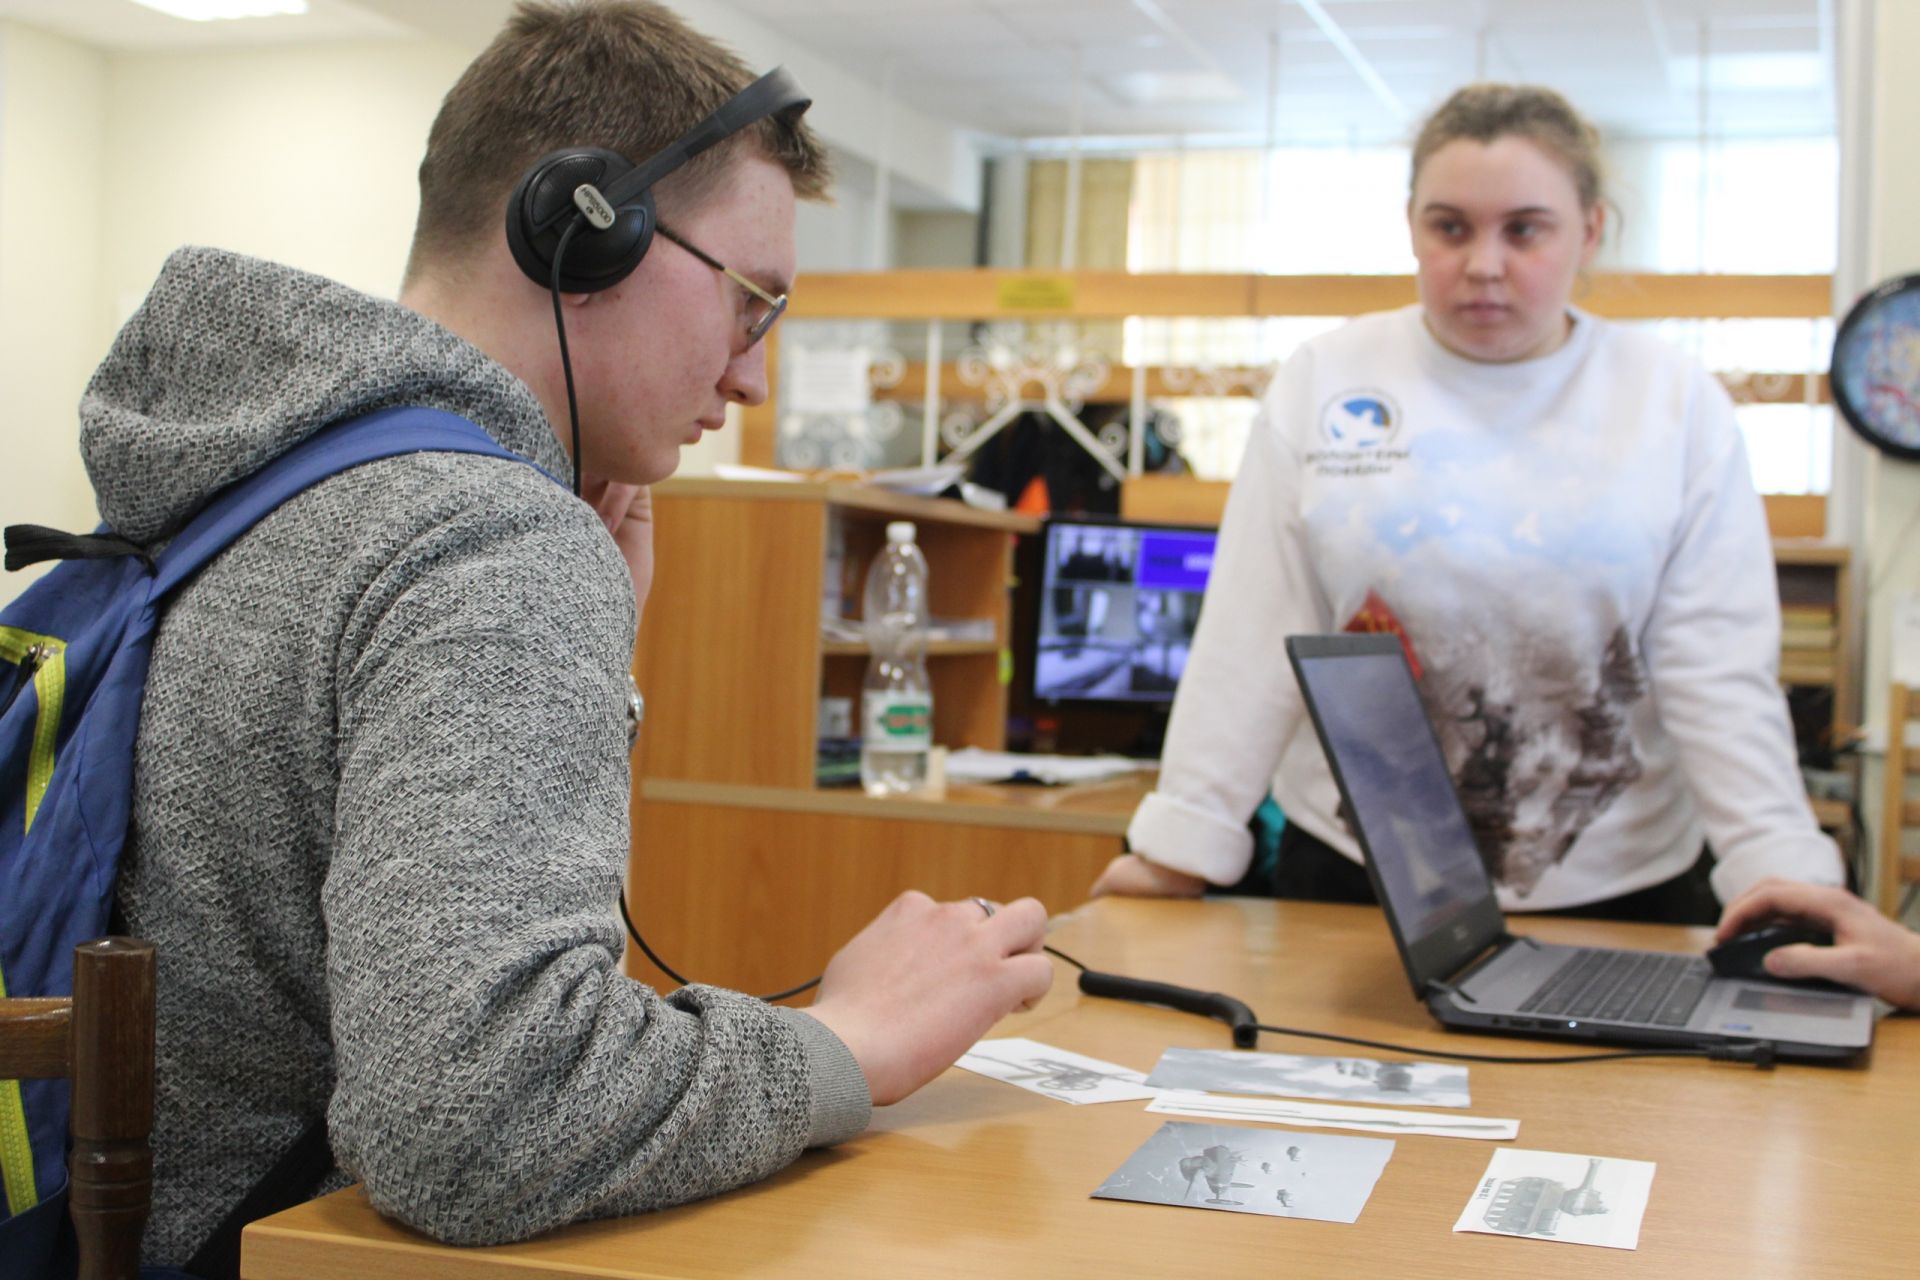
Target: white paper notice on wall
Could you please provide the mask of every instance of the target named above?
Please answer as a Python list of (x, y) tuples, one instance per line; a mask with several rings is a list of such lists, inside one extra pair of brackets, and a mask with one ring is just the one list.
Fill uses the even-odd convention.
[(783, 351), (781, 395), (783, 412), (812, 415), (865, 413), (871, 406), (870, 354), (865, 347), (804, 349), (796, 346)]
[(1892, 681), (1920, 688), (1920, 592), (1904, 591), (1895, 595), (1892, 606), (1890, 628), (1890, 677)]

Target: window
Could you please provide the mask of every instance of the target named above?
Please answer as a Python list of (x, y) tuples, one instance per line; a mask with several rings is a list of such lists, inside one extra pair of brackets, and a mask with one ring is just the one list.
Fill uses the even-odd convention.
[[(1402, 274), (1414, 270), (1404, 219), (1409, 157), (1405, 147), (1286, 147), (1270, 151), (1190, 151), (1141, 155), (1136, 161), (1128, 234), (1128, 268), (1133, 271), (1258, 272), (1281, 274)], [(1609, 183), (1617, 215), (1598, 264), (1601, 270), (1791, 274), (1831, 272), (1836, 253), (1838, 144), (1832, 136), (1715, 141), (1703, 149), (1694, 141), (1625, 141), (1608, 149)], [(1729, 383), (1740, 403), (1737, 411), (1762, 492), (1819, 493), (1830, 486), (1833, 410), (1816, 394), (1831, 351), (1831, 320), (1662, 321), (1651, 326), (1662, 339), (1687, 349)], [(1121, 354), (1128, 364), (1214, 368), (1277, 365), (1300, 343), (1342, 322), (1318, 316), (1266, 319), (1129, 319)], [(1193, 396), (1167, 402), (1182, 426), (1181, 451), (1202, 477), (1229, 478), (1238, 462), (1255, 407), (1245, 396)]]

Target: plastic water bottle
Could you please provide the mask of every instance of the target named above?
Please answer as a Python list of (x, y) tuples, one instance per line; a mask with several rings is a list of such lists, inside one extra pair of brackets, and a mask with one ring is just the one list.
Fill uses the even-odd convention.
[(861, 783), (869, 795), (885, 795), (914, 791), (925, 784), (931, 743), (932, 695), (926, 663), (928, 612), (928, 564), (915, 541), (915, 525), (898, 520), (887, 525), (887, 542), (870, 566), (864, 592), (864, 627), (871, 655), (863, 685)]

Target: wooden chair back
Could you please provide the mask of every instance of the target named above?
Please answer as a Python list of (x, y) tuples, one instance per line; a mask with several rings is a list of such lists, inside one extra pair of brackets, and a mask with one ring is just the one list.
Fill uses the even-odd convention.
[(1909, 724), (1920, 719), (1920, 698), (1912, 686), (1894, 682), (1891, 686), (1887, 731), (1882, 810), (1879, 838), (1880, 853), (1876, 887), (1877, 903), (1883, 912), (1896, 916), (1902, 912), (1901, 890), (1904, 885), (1920, 884), (1920, 855), (1905, 853), (1903, 835), (1910, 830), (1920, 830), (1920, 801), (1909, 796), (1908, 780), (1920, 776), (1920, 746), (1908, 746), (1907, 737)]
[(151, 1134), (154, 1092), (155, 951), (149, 941), (112, 937), (87, 942), (75, 948), (73, 996), (69, 999), (0, 999), (0, 1079), (69, 1078), (71, 1091), (71, 1135), (69, 1207), (79, 1243), (80, 1280), (135, 1280), (139, 1273), (141, 1240), (152, 1202)]

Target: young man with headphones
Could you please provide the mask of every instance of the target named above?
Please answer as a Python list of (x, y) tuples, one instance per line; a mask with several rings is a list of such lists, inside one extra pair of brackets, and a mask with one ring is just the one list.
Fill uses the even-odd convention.
[(798, 116), (806, 101), (783, 76), (756, 84), (739, 61), (654, 4), (525, 5), (447, 96), (421, 168), (422, 213), (398, 306), (278, 265), (202, 248), (176, 253), (93, 380), (82, 407), (84, 449), (107, 523), (138, 543), (163, 543), (213, 493), (332, 424), (390, 405), (420, 405), (465, 417), (515, 456), (423, 452), (367, 463), (323, 481), (266, 516), (180, 592), (160, 623), (142, 709), (132, 827), (117, 895), (118, 926), (158, 943), (160, 961), (155, 1192), (147, 1261), (181, 1265), (260, 1183), (290, 1151), (322, 1152), (297, 1196), (359, 1180), (381, 1210), (447, 1242), (488, 1243), (697, 1198), (766, 1176), (810, 1146), (839, 1141), (942, 1070), (999, 1018), (1047, 989), (1040, 905), (898, 899), (835, 958), (807, 1012), (697, 985), (664, 999), (622, 975), (615, 901), (628, 859), (628, 663), (652, 568), (647, 485), (674, 470), (679, 449), (768, 393), (763, 336), (795, 276), (794, 202), (826, 188), (824, 153)]

